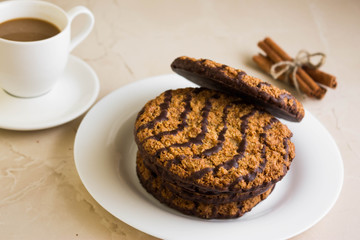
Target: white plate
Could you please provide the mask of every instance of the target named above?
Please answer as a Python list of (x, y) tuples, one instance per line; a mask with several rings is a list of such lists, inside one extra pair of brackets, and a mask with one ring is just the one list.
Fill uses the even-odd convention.
[(11, 96), (1, 89), (0, 90), (0, 128), (16, 130), (38, 130), (56, 126), (65, 123), (74, 119), (82, 114), (93, 104), (97, 97), (99, 92), (99, 81), (96, 74), (90, 66), (80, 59), (70, 54), (67, 66), (64, 73), (61, 78), (50, 92), (42, 96), (34, 98), (19, 98)]
[(289, 238), (303, 232), (324, 217), (334, 204), (341, 190), (343, 179), (343, 165), (339, 151), (333, 139), (319, 121), (307, 111), (305, 117), (301, 123), (293, 123), (284, 121), (294, 133), (293, 141), (296, 146), (296, 156), (290, 170), (283, 180), (277, 184), (273, 193), (250, 212), (238, 219), (230, 220), (204, 220), (184, 215), (161, 204), (145, 191), (140, 185), (135, 172), (135, 154), (137, 149), (133, 136), (133, 126), (136, 114), (147, 101), (156, 96), (165, 90), (195, 85), (176, 75), (165, 75), (142, 80), (118, 89), (104, 98), (91, 109), (83, 120), (76, 135), (74, 151), (75, 161), (78, 172), (86, 188), (98, 203), (117, 218), (140, 230), (156, 237), (168, 239), (277, 239)]

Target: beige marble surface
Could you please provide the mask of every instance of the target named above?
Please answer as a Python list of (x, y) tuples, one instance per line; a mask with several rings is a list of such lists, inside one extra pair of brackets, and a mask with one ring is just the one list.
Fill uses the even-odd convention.
[[(360, 215), (360, 143), (359, 139), (360, 103), (359, 93), (360, 87), (360, 1), (355, 0), (329, 1), (316, 0), (290, 1), (281, 0), (227, 1), (187, 0), (183, 1), (147, 0), (124, 1), (120, 0), (76, 0), (72, 1), (50, 0), (67, 10), (76, 5), (84, 5), (93, 11), (96, 19), (95, 27), (90, 36), (72, 53), (87, 62), (97, 72), (101, 87), (99, 100), (117, 88), (150, 76), (171, 73), (170, 64), (175, 57), (182, 55), (209, 58), (244, 70), (267, 81), (274, 82), (251, 62), (251, 56), (259, 52), (257, 42), (269, 35), (293, 56), (302, 48), (312, 52), (323, 51), (328, 55), (326, 64), (322, 69), (337, 76), (339, 85), (336, 90), (329, 89), (324, 99), (320, 101), (307, 98), (301, 100), (306, 108), (317, 117), (333, 136), (341, 152), (344, 164), (344, 184), (340, 197), (330, 212), (312, 228), (298, 235), (293, 239), (355, 239), (359, 237)], [(117, 219), (107, 212), (92, 198), (83, 185), (75, 169), (73, 154), (74, 137), (83, 116), (64, 125), (45, 130), (24, 132), (0, 129), (0, 239), (155, 239)]]

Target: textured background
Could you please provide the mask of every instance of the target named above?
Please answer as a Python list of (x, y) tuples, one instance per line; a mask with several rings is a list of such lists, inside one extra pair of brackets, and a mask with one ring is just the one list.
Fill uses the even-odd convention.
[[(313, 227), (293, 239), (354, 239), (359, 236), (360, 194), (358, 187), (360, 183), (360, 127), (359, 98), (360, 80), (360, 1), (353, 0), (337, 1), (306, 0), (302, 1), (261, 0), (247, 1), (210, 1), (188, 0), (184, 1), (146, 0), (124, 1), (118, 0), (79, 0), (69, 1), (51, 0), (66, 10), (77, 5), (84, 5), (93, 11), (96, 19), (95, 27), (91, 34), (73, 53), (91, 65), (98, 75), (101, 88), (98, 100), (118, 88), (146, 77), (171, 73), (170, 64), (173, 59), (181, 55), (208, 58), (245, 70), (248, 74), (260, 77), (281, 87), (285, 86), (272, 80), (255, 66), (250, 57), (260, 51), (256, 43), (267, 35), (271, 37), (293, 56), (302, 48), (312, 52), (322, 51), (327, 54), (327, 62), (322, 69), (337, 76), (338, 86), (336, 90), (329, 89), (322, 101), (299, 97), (307, 109), (321, 121), (335, 139), (344, 160), (344, 184), (340, 197), (329, 214)], [(111, 215), (93, 200), (82, 184), (75, 168), (73, 157), (74, 138), (81, 118), (61, 126), (41, 131), (20, 132), (0, 129), (0, 236), (8, 239), (155, 239), (131, 227)], [(81, 17), (75, 24), (74, 30), (81, 24)]]

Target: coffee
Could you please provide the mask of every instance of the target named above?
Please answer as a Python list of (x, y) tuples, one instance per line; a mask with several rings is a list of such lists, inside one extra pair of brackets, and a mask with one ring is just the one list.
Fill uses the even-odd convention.
[(59, 28), (51, 23), (43, 20), (32, 18), (18, 18), (16, 19), (9, 20), (0, 24), (0, 38), (16, 41), (36, 41), (46, 39), (56, 35), (60, 32)]

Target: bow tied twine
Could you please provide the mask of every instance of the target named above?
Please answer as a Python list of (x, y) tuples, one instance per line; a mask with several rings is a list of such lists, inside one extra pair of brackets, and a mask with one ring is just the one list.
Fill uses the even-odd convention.
[[(305, 50), (300, 50), (293, 61), (282, 61), (272, 65), (271, 70), (270, 68), (270, 73), (273, 78), (276, 79), (285, 73), (285, 80), (289, 82), (290, 80), (289, 76), (291, 73), (291, 79), (294, 86), (297, 91), (300, 92), (299, 85), (296, 76), (297, 71), (299, 67), (306, 66), (311, 68), (316, 69), (320, 67), (325, 63), (326, 55), (323, 53), (319, 52), (311, 54)], [(315, 64), (311, 63), (311, 58), (316, 56), (320, 56), (320, 57), (319, 61)], [(282, 68), (277, 68), (280, 67)]]

